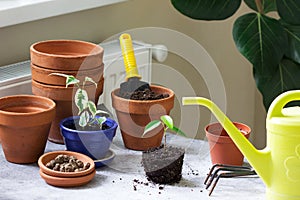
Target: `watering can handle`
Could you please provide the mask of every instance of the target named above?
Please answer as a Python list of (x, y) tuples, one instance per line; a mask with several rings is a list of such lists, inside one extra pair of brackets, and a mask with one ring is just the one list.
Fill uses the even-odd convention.
[(271, 104), (268, 111), (267, 118), (268, 119), (272, 118), (273, 117), (281, 117), (285, 115), (282, 112), (283, 107), (288, 103), (293, 101), (300, 100), (300, 90), (290, 90), (292, 91), (288, 91), (281, 94), (277, 97), (275, 99)]

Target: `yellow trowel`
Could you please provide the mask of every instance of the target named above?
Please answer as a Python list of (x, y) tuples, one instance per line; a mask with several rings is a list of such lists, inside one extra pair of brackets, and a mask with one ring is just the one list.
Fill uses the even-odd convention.
[(121, 94), (128, 93), (132, 93), (136, 91), (143, 91), (146, 89), (152, 90), (147, 82), (140, 81), (141, 77), (138, 72), (137, 66), (134, 53), (131, 37), (130, 35), (125, 33), (120, 36), (119, 41), (120, 39), (120, 44), (124, 61), (125, 68), (126, 74), (126, 82), (121, 83), (120, 88), (120, 92)]

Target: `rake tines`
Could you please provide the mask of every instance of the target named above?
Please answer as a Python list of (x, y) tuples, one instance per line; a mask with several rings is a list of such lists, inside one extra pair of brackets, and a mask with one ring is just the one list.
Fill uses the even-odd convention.
[(248, 167), (240, 166), (236, 166), (220, 164), (215, 164), (210, 170), (204, 182), (205, 185), (207, 190), (212, 184), (212, 187), (209, 192), (209, 196), (211, 195), (218, 182), (220, 178), (228, 178), (244, 176), (252, 175), (256, 175), (256, 173), (252, 168)]

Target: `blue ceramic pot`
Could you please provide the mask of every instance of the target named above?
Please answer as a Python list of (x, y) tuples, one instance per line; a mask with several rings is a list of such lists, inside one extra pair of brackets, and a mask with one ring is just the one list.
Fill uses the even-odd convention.
[(117, 122), (107, 117), (105, 124), (111, 128), (105, 130), (91, 131), (84, 131), (76, 130), (71, 127), (74, 127), (74, 122), (78, 122), (80, 116), (73, 116), (63, 119), (60, 123), (60, 127), (64, 140), (67, 150), (82, 153), (89, 156), (94, 160), (104, 158), (108, 152), (112, 141), (115, 135), (117, 127)]

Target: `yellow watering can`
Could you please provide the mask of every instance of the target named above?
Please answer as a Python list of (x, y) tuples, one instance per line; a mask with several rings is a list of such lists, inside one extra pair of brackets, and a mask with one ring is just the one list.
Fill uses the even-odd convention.
[(285, 105), (291, 101), (300, 100), (300, 90), (296, 90), (286, 92), (278, 96), (272, 103), (269, 108), (266, 121), (267, 135), (267, 145), (265, 149), (261, 150), (257, 150), (240, 132), (218, 107), (211, 101), (205, 98), (197, 97), (183, 97), (182, 101), (184, 105), (201, 105), (207, 107), (213, 113), (237, 146), (263, 181), (267, 187), (266, 196), (268, 200), (300, 200), (300, 107), (292, 107), (284, 108)]

